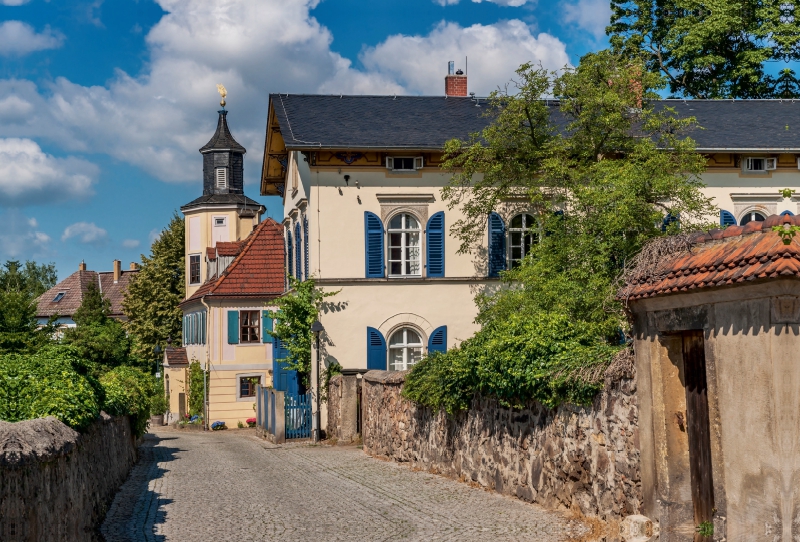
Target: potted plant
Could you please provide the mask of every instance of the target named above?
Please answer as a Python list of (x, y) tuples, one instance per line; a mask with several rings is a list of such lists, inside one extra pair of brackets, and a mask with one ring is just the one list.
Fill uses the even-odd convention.
[(224, 421), (216, 421), (211, 424), (211, 429), (214, 431), (223, 430), (227, 429), (226, 425)]
[(255, 427), (256, 425), (256, 418), (248, 418), (246, 421), (247, 426), (251, 428)]
[(150, 425), (157, 427), (164, 425), (164, 415), (168, 410), (168, 399), (159, 380), (156, 380), (154, 388), (154, 392), (150, 402)]

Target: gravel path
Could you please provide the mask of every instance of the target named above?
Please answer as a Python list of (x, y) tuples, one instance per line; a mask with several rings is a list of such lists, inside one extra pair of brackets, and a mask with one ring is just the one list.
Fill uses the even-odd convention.
[(560, 542), (583, 533), (584, 527), (560, 514), (424, 472), (415, 472), (404, 466), (371, 458), (357, 448), (298, 445), (276, 446), (259, 439), (251, 431), (236, 431), (201, 433), (163, 429), (145, 436), (140, 460), (114, 500), (101, 530), (107, 542), (138, 541), (259, 541), (263, 540), (366, 541), (410, 540), (507, 541)]

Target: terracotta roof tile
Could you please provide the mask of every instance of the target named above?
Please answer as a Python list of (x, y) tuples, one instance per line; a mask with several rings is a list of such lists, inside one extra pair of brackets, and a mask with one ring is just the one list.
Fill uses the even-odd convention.
[(206, 250), (206, 254), (208, 261), (212, 261), (216, 260), (216, 249), (213, 247), (208, 247)]
[(182, 347), (178, 348), (167, 348), (165, 351), (165, 364), (170, 366), (187, 365), (189, 364), (188, 355), (187, 357), (186, 349)]
[(218, 254), (222, 256), (224, 251), (232, 250), (234, 244), (238, 254), (220, 277), (214, 277), (207, 281), (188, 299), (184, 303), (206, 296), (235, 297), (247, 296), (254, 297), (277, 297), (285, 292), (285, 272), (283, 227), (272, 219), (266, 219), (260, 223), (245, 240), (237, 243), (217, 243), (216, 248)]
[(744, 226), (732, 226), (724, 230), (711, 230), (709, 234), (696, 236), (690, 253), (666, 258), (650, 275), (625, 286), (618, 295), (622, 299), (640, 299), (703, 288), (723, 286), (749, 281), (783, 277), (800, 277), (800, 237), (793, 237), (789, 245), (785, 245), (780, 235), (772, 230), (773, 225), (800, 226), (800, 217), (772, 215), (762, 222), (751, 222)]
[(236, 256), (240, 253), (242, 246), (242, 242), (217, 242), (215, 246), (216, 252), (219, 256)]

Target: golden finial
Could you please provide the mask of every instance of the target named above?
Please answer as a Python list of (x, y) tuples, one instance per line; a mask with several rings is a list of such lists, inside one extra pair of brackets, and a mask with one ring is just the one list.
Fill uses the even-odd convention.
[(220, 105), (224, 108), (226, 104), (225, 98), (227, 95), (227, 91), (225, 88), (222, 84), (217, 84), (217, 90), (219, 94), (220, 94), (222, 98), (220, 102)]

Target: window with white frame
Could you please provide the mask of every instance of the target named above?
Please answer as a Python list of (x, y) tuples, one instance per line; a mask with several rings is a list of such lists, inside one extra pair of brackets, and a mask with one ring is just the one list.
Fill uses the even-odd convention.
[(531, 231), (535, 224), (533, 216), (529, 214), (518, 214), (511, 219), (508, 229), (508, 256), (509, 268), (517, 267), (525, 257), (529, 254), (532, 243), (536, 242), (536, 234)]
[(777, 168), (777, 158), (759, 157), (745, 157), (743, 163), (743, 171), (750, 173), (756, 173), (774, 170)]
[(420, 223), (414, 216), (408, 213), (401, 213), (396, 215), (390, 220), (388, 230), (388, 264), (390, 276), (421, 276), (421, 244)]
[(389, 364), (388, 364), (389, 370), (395, 371), (406, 370), (410, 368), (422, 358), (423, 354), (423, 343), (420, 334), (412, 328), (405, 327), (398, 330), (391, 336), (388, 347)]
[(262, 375), (258, 374), (249, 374), (245, 375), (239, 374), (237, 377), (237, 400), (247, 400), (255, 398), (256, 394), (256, 386), (262, 383)]
[(259, 334), (260, 322), (260, 311), (254, 311), (244, 310), (240, 312), (240, 343), (256, 343), (260, 342)]
[(221, 189), (227, 188), (228, 184), (228, 169), (225, 167), (219, 167), (215, 169), (215, 173), (216, 187)]
[(765, 215), (757, 211), (750, 211), (741, 217), (738, 225), (743, 226), (750, 222), (762, 222), (766, 219)]
[(422, 156), (412, 157), (398, 157), (386, 156), (386, 166), (389, 170), (398, 172), (415, 171), (423, 168), (424, 161)]

